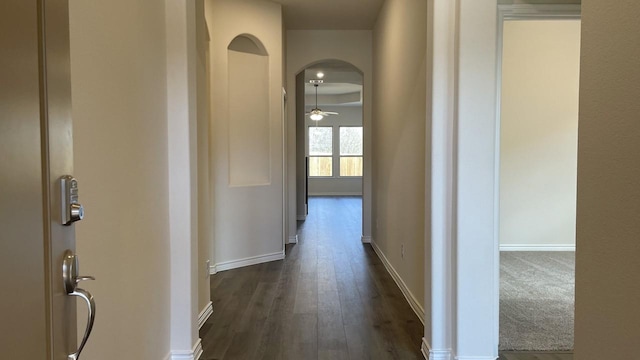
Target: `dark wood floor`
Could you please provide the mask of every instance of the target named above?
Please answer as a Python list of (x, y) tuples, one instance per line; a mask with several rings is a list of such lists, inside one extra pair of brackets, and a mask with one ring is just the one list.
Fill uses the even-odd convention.
[[(299, 360), (320, 359), (424, 359), (419, 352), (423, 327), (371, 247), (360, 242), (361, 226), (361, 200), (357, 198), (320, 198), (311, 198), (309, 218), (303, 223), (299, 221), (299, 244), (287, 246), (286, 260), (257, 265), (219, 273), (211, 277), (211, 295), (215, 311), (200, 331), (204, 352), (200, 360), (291, 359)], [(500, 360), (573, 360), (571, 353), (546, 353), (506, 352), (500, 354)]]
[(370, 246), (361, 244), (361, 198), (311, 198), (309, 215), (305, 223), (299, 223), (299, 244), (287, 246), (286, 260), (257, 265), (219, 273), (211, 277), (211, 291), (214, 313), (200, 331), (204, 351), (201, 360), (226, 359), (293, 359), (297, 360), (326, 359), (423, 359), (420, 350), (423, 326)]

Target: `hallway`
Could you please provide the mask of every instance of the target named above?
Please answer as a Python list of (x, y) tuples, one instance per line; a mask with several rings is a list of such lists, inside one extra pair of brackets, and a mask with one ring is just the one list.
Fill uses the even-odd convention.
[(211, 294), (214, 312), (200, 331), (204, 351), (201, 360), (226, 359), (421, 359), (420, 348), (423, 326), (369, 244), (364, 246), (360, 241), (361, 229), (362, 200), (358, 197), (317, 197), (309, 199), (309, 214), (305, 222), (298, 222), (299, 244), (287, 245), (285, 260), (221, 272), (211, 277)]

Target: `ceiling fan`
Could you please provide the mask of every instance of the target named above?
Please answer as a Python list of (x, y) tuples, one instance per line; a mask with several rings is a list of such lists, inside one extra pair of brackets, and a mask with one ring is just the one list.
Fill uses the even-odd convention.
[(322, 80), (311, 80), (310, 82), (314, 84), (315, 90), (315, 95), (316, 103), (314, 108), (309, 112), (304, 115), (309, 115), (311, 120), (317, 121), (321, 120), (326, 116), (334, 115), (338, 115), (340, 113), (334, 112), (327, 112), (323, 111), (319, 108), (318, 107), (318, 102), (317, 98), (318, 94), (318, 87)]

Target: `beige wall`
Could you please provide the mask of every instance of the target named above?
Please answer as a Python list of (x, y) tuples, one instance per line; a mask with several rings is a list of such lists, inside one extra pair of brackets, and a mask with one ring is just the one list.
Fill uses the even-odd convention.
[(207, 25), (204, 16), (204, 0), (198, 0), (196, 4), (198, 9), (196, 16), (197, 22), (196, 26), (197, 42), (197, 72), (196, 76), (197, 86), (197, 124), (198, 192), (198, 308), (200, 312), (210, 303), (210, 285), (209, 276), (210, 268), (206, 265), (211, 258), (210, 250), (212, 241), (211, 220), (210, 168), (209, 143), (210, 118), (209, 97), (209, 37)]
[(246, 186), (267, 185), (271, 183), (271, 175), (272, 161), (270, 149), (271, 143), (269, 134), (270, 128), (270, 117), (263, 114), (269, 114), (269, 57), (240, 51), (235, 51), (228, 49), (228, 77), (229, 81), (228, 102), (228, 142), (229, 186)]
[[(205, 0), (205, 11), (211, 37), (210, 45), (211, 87), (211, 140), (212, 150), (211, 169), (213, 192), (213, 225), (215, 262), (219, 267), (223, 262), (227, 268), (237, 266), (240, 260), (249, 258), (272, 259), (283, 254), (283, 155), (282, 72), (283, 53), (282, 32), (282, 10), (279, 4), (255, 0)], [(266, 63), (268, 74), (261, 74), (261, 79), (267, 80), (260, 99), (256, 99), (257, 93), (252, 92), (253, 101), (261, 100), (268, 110), (262, 112), (262, 117), (253, 117), (255, 121), (264, 122), (261, 134), (255, 134), (269, 151), (260, 157), (268, 160), (267, 167), (262, 167), (259, 174), (241, 172), (230, 175), (230, 169), (241, 164), (230, 164), (231, 160), (239, 162), (243, 157), (236, 157), (237, 153), (230, 155), (229, 150), (241, 151), (242, 147), (236, 146), (243, 142), (242, 132), (235, 132), (241, 124), (231, 123), (231, 119), (245, 106), (233, 95), (238, 88), (232, 87), (239, 84), (260, 86), (260, 82), (249, 73), (234, 72), (235, 79), (230, 77), (232, 67), (228, 46), (237, 36), (247, 34), (259, 40), (268, 54)], [(252, 176), (245, 184), (244, 175)], [(246, 226), (249, 221), (253, 226)]]
[[(373, 99), (373, 178), (373, 240), (398, 273), (420, 305), (424, 304), (425, 268), (424, 248), (425, 244), (425, 146), (431, 146), (426, 136), (427, 114), (426, 65), (427, 1), (388, 0), (383, 6), (374, 30), (373, 39), (374, 78)], [(404, 243), (404, 259), (401, 254), (401, 247)]]
[(580, 50), (580, 20), (530, 20), (530, 21), (504, 21), (500, 131), (500, 244), (517, 250), (520, 246), (541, 247), (573, 246), (575, 242), (575, 221), (577, 154), (579, 64)]
[[(371, 176), (371, 132), (366, 129), (371, 129), (372, 63), (372, 32), (367, 30), (288, 30), (287, 35), (287, 63), (288, 121), (286, 128), (286, 135), (288, 151), (287, 155), (288, 197), (288, 234), (290, 238), (296, 234), (296, 210), (298, 216), (304, 215), (304, 156), (296, 164), (296, 147), (299, 154), (305, 152), (301, 144), (296, 142), (297, 130), (301, 131), (297, 116), (303, 116), (304, 101), (300, 98), (305, 93), (300, 89), (296, 89), (296, 76), (308, 66), (326, 60), (339, 60), (349, 63), (362, 72), (363, 78), (363, 108), (364, 146), (363, 215), (363, 236), (370, 237), (371, 225), (370, 221), (371, 195)], [(304, 78), (298, 80), (303, 84)]]
[(638, 357), (637, 342), (640, 335), (640, 288), (638, 284), (640, 244), (640, 140), (640, 101), (640, 73), (637, 59), (640, 59), (640, 43), (637, 38), (640, 33), (640, 3), (633, 0), (620, 0), (614, 4), (594, 1), (585, 2), (582, 7), (582, 42), (580, 88), (580, 107), (578, 149), (578, 171), (576, 281), (575, 356), (579, 360), (604, 359), (630, 359)]
[[(96, 276), (97, 280), (84, 285), (96, 297), (97, 315), (94, 331), (82, 358), (111, 360), (121, 358), (148, 360), (164, 359), (169, 351), (169, 331), (170, 327), (168, 193), (165, 21), (164, 2), (152, 0), (137, 1), (117, 0), (108, 2), (70, 2), (71, 70), (73, 98), (74, 149), (76, 175), (79, 180), (80, 194), (88, 216), (77, 225), (77, 251), (81, 260), (81, 273)], [(86, 311), (80, 304), (78, 329), (83, 329)]]

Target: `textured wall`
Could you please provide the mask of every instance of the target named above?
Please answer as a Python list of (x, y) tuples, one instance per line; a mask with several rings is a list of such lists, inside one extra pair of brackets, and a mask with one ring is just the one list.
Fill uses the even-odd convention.
[(579, 65), (580, 49), (580, 20), (547, 21), (531, 21), (505, 21), (504, 26), (502, 69), (502, 93), (500, 123), (500, 244), (514, 246), (573, 246), (575, 242), (575, 221), (577, 154)]
[(604, 2), (592, 1), (585, 2), (582, 7), (582, 40), (578, 153), (578, 167), (575, 350), (576, 360), (637, 358), (637, 340), (640, 336), (640, 288), (638, 284), (640, 244), (640, 166), (640, 117), (640, 72), (638, 68), (640, 45), (638, 38), (640, 31), (640, 3), (632, 0), (621, 0), (612, 5)]
[[(207, 0), (205, 4), (207, 21), (211, 37), (210, 45), (211, 87), (211, 142), (212, 146), (211, 175), (213, 194), (213, 220), (215, 263), (230, 262), (256, 256), (282, 254), (283, 250), (283, 146), (282, 71), (283, 67), (282, 10), (279, 4), (254, 0)], [(266, 167), (261, 167), (261, 175), (268, 171), (269, 177), (261, 183), (255, 183), (255, 172), (249, 182), (243, 182), (237, 176), (243, 176), (242, 171), (232, 173), (231, 161), (240, 161), (237, 153), (230, 155), (231, 148), (241, 152), (242, 136), (231, 122), (236, 115), (241, 113), (241, 107), (252, 110), (236, 96), (239, 82), (246, 86), (263, 86), (261, 98), (264, 103), (260, 107), (265, 127), (261, 127), (261, 134), (255, 134), (267, 143), (268, 154), (260, 157), (269, 161)], [(236, 64), (231, 64), (229, 45), (239, 34), (257, 39), (269, 57), (263, 59), (268, 70), (263, 70), (259, 77), (252, 78), (252, 72), (242, 73), (233, 71)]]
[(427, 5), (425, 1), (389, 0), (384, 4), (374, 30), (373, 39), (374, 79), (373, 110), (373, 157), (374, 161), (373, 178), (373, 240), (399, 274), (419, 304), (424, 304), (424, 277), (425, 215), (425, 146), (430, 146), (430, 141), (426, 137), (427, 115), (426, 63), (427, 59)]
[[(301, 111), (305, 104), (300, 98), (305, 95), (300, 86), (296, 87), (296, 79), (304, 84), (304, 80), (295, 77), (308, 66), (323, 60), (339, 60), (350, 63), (361, 71), (363, 76), (363, 103), (364, 149), (365, 154), (364, 165), (363, 196), (363, 236), (369, 236), (371, 230), (370, 215), (371, 201), (371, 155), (371, 140), (370, 133), (367, 129), (371, 127), (372, 66), (371, 37), (373, 32), (366, 30), (288, 30), (287, 35), (287, 74), (288, 108), (287, 141), (289, 145), (287, 163), (289, 182), (288, 192), (289, 200), (288, 205), (289, 219), (287, 228), (290, 236), (295, 235), (296, 231), (295, 215), (304, 215), (304, 158), (300, 159), (297, 164), (293, 144), (300, 146), (296, 141), (296, 131), (302, 130), (296, 123), (296, 111)], [(304, 153), (304, 147), (298, 147), (298, 153)]]
[[(74, 161), (82, 199), (87, 215), (77, 226), (77, 252), (80, 256), (82, 273), (94, 275), (97, 280), (84, 285), (95, 295), (97, 306), (96, 326), (82, 357), (100, 360), (124, 358), (147, 360), (164, 359), (169, 351), (170, 309), (168, 198), (167, 124), (165, 28), (165, 1), (150, 0), (133, 2), (116, 0), (108, 2), (70, 2), (71, 48), (71, 65), (74, 135)], [(79, 305), (79, 329), (83, 329), (86, 310)]]
[(204, 16), (204, 0), (196, 0), (198, 10), (196, 15), (197, 25), (196, 31), (197, 35), (197, 52), (198, 52), (196, 73), (197, 91), (197, 135), (198, 181), (198, 270), (197, 274), (198, 280), (198, 311), (200, 312), (210, 303), (210, 288), (209, 273), (210, 269), (207, 265), (207, 261), (211, 259), (212, 229), (211, 213), (212, 209), (210, 186), (210, 115), (209, 52), (209, 37), (207, 25)]

